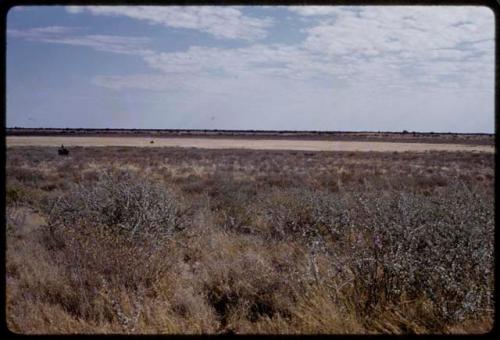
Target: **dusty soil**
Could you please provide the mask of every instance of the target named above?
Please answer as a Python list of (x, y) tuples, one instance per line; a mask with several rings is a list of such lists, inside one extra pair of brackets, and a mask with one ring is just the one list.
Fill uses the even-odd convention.
[(310, 140), (372, 142), (422, 143), (466, 144), (471, 145), (495, 145), (494, 134), (478, 133), (410, 132), (340, 131), (295, 131), (233, 130), (205, 130), (153, 129), (93, 129), (79, 128), (75, 129), (39, 128), (6, 128), (6, 136), (40, 136), (103, 137), (133, 137), (156, 138), (189, 138), (232, 139), (273, 140), (277, 139), (294, 140)]
[(211, 149), (246, 149), (269, 150), (292, 150), (315, 151), (363, 151), (396, 152), (412, 151), (416, 152), (429, 151), (459, 151), (494, 152), (494, 146), (481, 145), (417, 143), (374, 142), (360, 141), (336, 141), (312, 140), (242, 139), (220, 138), (222, 139), (198, 138), (157, 138), (135, 137), (77, 137), (55, 136), (7, 136), (6, 140), (7, 146), (59, 146), (63, 144), (67, 146), (125, 146), (148, 147), (189, 147)]

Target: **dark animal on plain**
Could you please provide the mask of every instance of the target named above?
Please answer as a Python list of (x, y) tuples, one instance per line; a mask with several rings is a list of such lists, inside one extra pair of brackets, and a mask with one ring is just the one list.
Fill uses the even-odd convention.
[(67, 150), (62, 144), (61, 146), (58, 150), (58, 154), (61, 155), (67, 155), (69, 154), (69, 150)]
[(151, 139), (150, 144), (153, 144), (155, 142), (152, 140)]

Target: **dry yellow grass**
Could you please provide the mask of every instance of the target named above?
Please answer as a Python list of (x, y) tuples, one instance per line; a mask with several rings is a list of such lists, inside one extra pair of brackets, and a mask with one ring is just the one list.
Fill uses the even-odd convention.
[[(11, 331), (24, 334), (121, 333), (146, 334), (256, 334), (486, 333), (492, 328), (494, 317), (490, 296), (493, 291), (494, 154), (469, 152), (379, 153), (181, 149), (171, 148), (73, 147), (69, 156), (58, 156), (56, 147), (24, 146), (7, 149), (6, 184), (6, 324)], [(156, 207), (167, 198), (175, 204), (181, 227), (167, 237), (154, 233), (152, 217), (173, 211)], [(116, 228), (139, 217), (148, 232), (137, 238)]]
[(7, 146), (58, 146), (62, 144), (66, 146), (122, 146), (145, 147), (176, 147), (212, 149), (246, 149), (269, 150), (290, 150), (313, 151), (356, 151), (399, 152), (412, 151), (416, 152), (431, 151), (461, 151), (494, 152), (494, 146), (482, 145), (415, 143), (374, 142), (310, 140), (242, 139), (219, 138), (215, 139), (207, 138), (154, 138), (154, 143), (150, 144), (151, 138), (143, 137), (76, 137), (54, 136), (7, 136)]

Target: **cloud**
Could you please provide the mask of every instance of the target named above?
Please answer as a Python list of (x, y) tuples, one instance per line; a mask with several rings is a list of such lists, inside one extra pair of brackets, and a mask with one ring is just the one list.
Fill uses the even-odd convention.
[[(469, 72), (474, 72), (477, 78), (483, 77), (492, 78), (494, 61), (493, 57), (494, 17), (490, 10), (483, 7), (377, 7), (363, 6), (355, 9), (341, 6), (320, 9), (316, 8), (307, 13), (297, 12), (302, 15), (314, 15), (322, 17), (312, 26), (306, 29), (307, 37), (301, 46), (312, 52), (326, 54), (340, 64), (349, 65), (356, 70), (354, 79), (358, 81), (375, 80), (377, 85), (385, 85), (388, 81), (393, 82), (408, 83), (407, 77), (413, 79), (413, 83), (445, 83), (449, 77), (455, 76), (462, 77), (462, 86), (472, 87), (478, 82), (470, 82)], [(329, 17), (323, 17), (329, 12)]]
[(335, 14), (339, 12), (338, 6), (288, 6), (287, 8), (288, 10), (303, 16), (322, 16)]
[[(289, 81), (308, 81), (312, 87), (325, 86), (336, 89), (340, 87), (355, 89), (366, 86), (374, 91), (384, 91), (389, 88), (404, 92), (421, 91), (431, 91), (440, 88), (450, 91), (464, 90), (483, 91), (488, 90), (493, 82), (493, 41), (494, 21), (490, 11), (480, 7), (376, 7), (310, 6), (297, 8), (292, 6), (290, 10), (303, 16), (320, 17), (319, 21), (314, 21), (304, 30), (307, 34), (304, 41), (292, 45), (280, 44), (258, 44), (237, 48), (227, 48), (192, 46), (185, 51), (163, 52), (147, 49), (148, 38), (79, 34), (76, 29), (56, 26), (37, 28), (23, 31), (9, 30), (9, 35), (30, 40), (84, 46), (101, 51), (138, 55), (157, 73), (112, 77), (95, 77), (95, 84), (115, 89), (121, 89), (134, 87), (156, 91), (170, 91), (176, 88), (189, 88), (188, 83), (194, 84), (200, 79), (211, 79), (214, 83), (226, 78), (243, 80), (253, 76), (260, 76), (263, 83), (272, 79), (285, 79)], [(239, 8), (189, 7), (181, 9), (177, 7), (114, 7), (106, 6), (70, 7), (66, 10), (77, 13), (88, 12), (98, 15), (124, 15), (153, 22), (216, 31), (216, 25), (206, 24), (227, 21), (230, 17), (243, 18)], [(199, 17), (204, 12), (209, 18), (201, 22)], [(173, 13), (184, 15), (174, 18)]]
[[(94, 83), (103, 86), (117, 90), (128, 88), (148, 89), (152, 91), (171, 91), (175, 90), (198, 91), (205, 91), (204, 87), (211, 89), (217, 88), (220, 93), (231, 94), (239, 87), (238, 83), (245, 83), (253, 79), (260, 79), (261, 87), (270, 82), (277, 81), (305, 83), (312, 89), (326, 86), (331, 88), (333, 79), (348, 78), (352, 69), (323, 60), (302, 48), (277, 44), (271, 45), (258, 44), (247, 47), (229, 49), (194, 46), (183, 52), (156, 52), (143, 56), (143, 60), (157, 73), (112, 77), (96, 77)], [(246, 88), (245, 91), (254, 92), (258, 90), (259, 86)], [(220, 84), (231, 81), (231, 86), (222, 88)]]
[(52, 34), (57, 34), (72, 33), (83, 28), (79, 27), (75, 27), (55, 26), (48, 26), (46, 27), (41, 27), (33, 28), (22, 30), (12, 29), (8, 29), (8, 34), (17, 37), (31, 39), (35, 39), (39, 37), (46, 37)]
[(114, 90), (135, 89), (139, 89), (151, 91), (172, 91), (187, 90), (188, 88), (189, 82), (185, 82), (178, 78), (170, 77), (166, 75), (142, 74), (134, 74), (136, 75), (118, 76), (95, 76), (92, 81), (96, 85)]
[[(426, 130), (426, 125), (419, 116), (420, 112), (428, 117), (439, 116), (441, 111), (457, 112), (460, 117), (465, 117), (475, 102), (485, 99), (477, 107), (484, 112), (493, 112), (492, 92), (494, 87), (494, 17), (488, 9), (477, 7), (329, 7), (314, 6), (305, 8), (289, 8), (295, 19), (306, 16), (303, 26), (304, 39), (293, 44), (275, 43), (254, 43), (241, 47), (191, 46), (185, 50), (169, 52), (150, 49), (148, 38), (82, 34), (82, 30), (57, 26), (8, 31), (9, 36), (35, 41), (88, 47), (95, 50), (137, 55), (152, 71), (143, 71), (139, 74), (95, 76), (92, 84), (114, 90), (114, 95), (135, 93), (148, 94), (172, 106), (172, 111), (181, 112), (194, 121), (201, 111), (207, 117), (216, 116), (218, 127), (237, 128), (233, 115), (246, 122), (242, 126), (259, 128), (258, 123), (265, 121), (275, 128), (291, 128), (314, 120), (317, 129), (327, 126), (342, 129), (385, 129), (395, 122), (407, 121), (405, 117), (413, 116), (407, 125)], [(195, 29), (218, 37), (256, 39), (266, 34), (261, 20), (258, 25), (237, 26), (248, 18), (240, 8), (158, 8), (158, 13), (151, 7), (67, 7), (68, 12), (130, 17), (157, 25)], [(449, 113), (440, 123), (443, 128), (454, 118)], [(199, 127), (209, 126), (210, 122), (201, 120)], [(288, 119), (284, 127), (283, 116), (295, 118)], [(488, 126), (487, 116), (481, 124)], [(258, 121), (250, 117), (260, 114)], [(164, 106), (159, 102), (158, 111)]]
[[(361, 10), (354, 12), (344, 7), (336, 8), (335, 15), (306, 30), (309, 35), (305, 43), (310, 49), (325, 50), (331, 54), (342, 55), (342, 54), (375, 55), (386, 52), (408, 52), (414, 57), (433, 49), (458, 48), (460, 44), (494, 39), (493, 18), (492, 12), (485, 8), (477, 7), (468, 8), (461, 7), (378, 7), (363, 6)], [(360, 27), (364, 27), (361, 35)]]
[(19, 38), (34, 42), (54, 43), (59, 44), (88, 47), (98, 51), (126, 54), (139, 55), (146, 55), (152, 52), (144, 48), (151, 39), (143, 37), (132, 37), (108, 35), (86, 35), (77, 33), (85, 28), (79, 27), (48, 26), (50, 27), (40, 27), (22, 30), (14, 29), (8, 29), (7, 34), (12, 37)]
[(128, 17), (133, 19), (145, 21), (151, 24), (162, 25), (167, 27), (178, 28), (192, 29), (208, 33), (218, 38), (251, 40), (260, 39), (266, 37), (267, 33), (266, 29), (272, 25), (272, 20), (269, 18), (257, 18), (244, 15), (239, 9), (233, 7), (207, 6), (68, 6), (66, 8), (69, 13), (81, 13), (88, 12), (94, 15), (115, 16), (121, 16)]
[(408, 92), (415, 91), (432, 91), (439, 87), (446, 90), (481, 91), (489, 89), (493, 81), (493, 39), (494, 25), (492, 13), (484, 8), (432, 7), (358, 7), (355, 12), (351, 8), (313, 6), (305, 15), (320, 15), (333, 14), (331, 20), (325, 18), (306, 29), (308, 35), (303, 42), (293, 45), (275, 44), (269, 45), (259, 44), (233, 49), (193, 46), (184, 52), (152, 53), (144, 57), (149, 66), (171, 76), (187, 79), (186, 75), (201, 75), (218, 79), (225, 76), (243, 79), (251, 75), (261, 75), (263, 79), (280, 78), (296, 81), (309, 81), (313, 84), (337, 87), (339, 83), (346, 87), (357, 88), (365, 86), (381, 91), (388, 87)]

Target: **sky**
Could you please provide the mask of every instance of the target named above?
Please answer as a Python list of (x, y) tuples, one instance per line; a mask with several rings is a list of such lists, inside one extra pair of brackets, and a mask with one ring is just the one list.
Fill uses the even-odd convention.
[(24, 6), (11, 8), (7, 17), (7, 46), (6, 127), (201, 129), (375, 131), (494, 132), (494, 14), (489, 8), (470, 6), (221, 6)]

